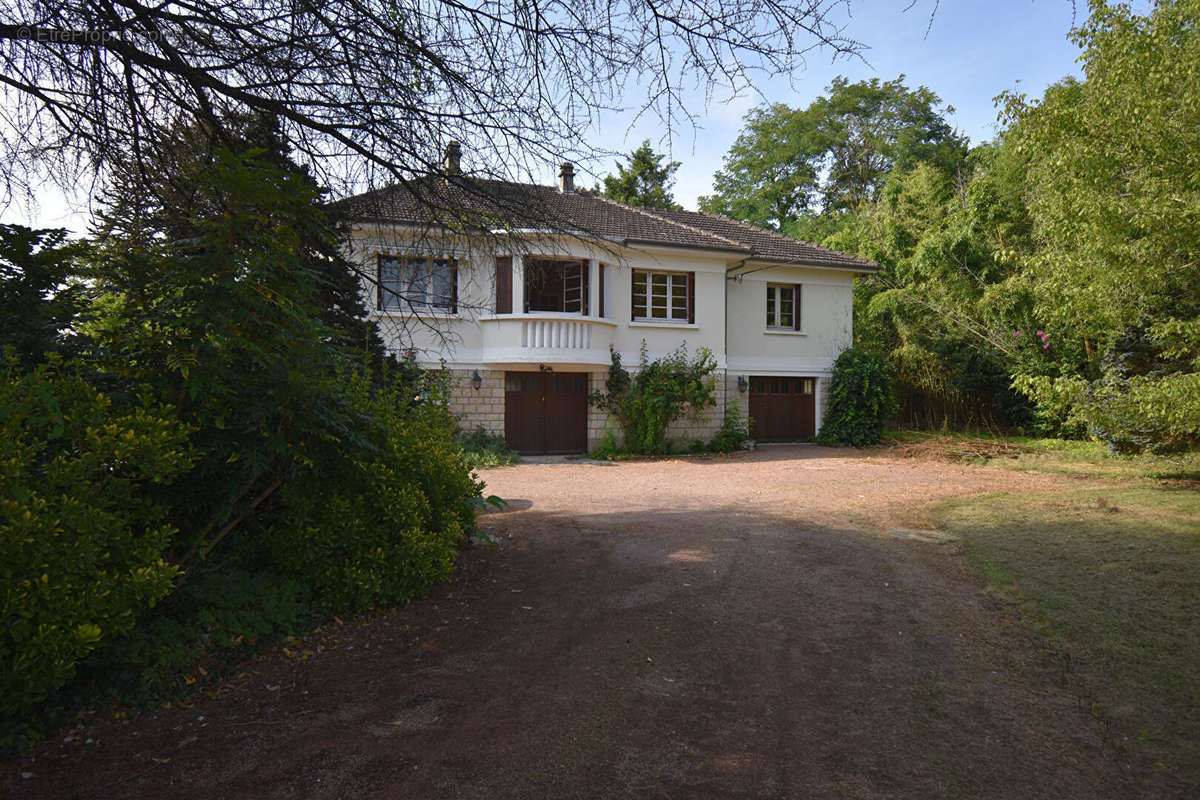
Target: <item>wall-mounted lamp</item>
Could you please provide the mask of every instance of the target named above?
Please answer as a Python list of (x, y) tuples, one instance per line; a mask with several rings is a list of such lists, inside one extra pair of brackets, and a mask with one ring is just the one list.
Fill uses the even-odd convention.
[(478, 391), (481, 387), (482, 383), (482, 378), (478, 370), (474, 370), (471, 380), (471, 384), (474, 390)]
[(739, 375), (737, 381), (737, 388), (740, 393), (746, 393), (748, 386), (748, 381), (744, 375)]

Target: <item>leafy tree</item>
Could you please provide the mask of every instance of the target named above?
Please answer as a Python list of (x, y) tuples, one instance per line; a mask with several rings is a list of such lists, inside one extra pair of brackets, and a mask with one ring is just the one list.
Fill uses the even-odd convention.
[(746, 128), (725, 156), (724, 166), (714, 177), (715, 194), (701, 199), (701, 208), (794, 234), (802, 231), (820, 215), (831, 217), (847, 212), (855, 214), (877, 199), (891, 170), (906, 171), (924, 161), (953, 173), (966, 154), (965, 139), (954, 132), (943, 116), (953, 109), (940, 109), (940, 98), (927, 88), (907, 89), (902, 76), (886, 83), (875, 79), (854, 83), (838, 76), (827, 89), (827, 93), (799, 111), (782, 104), (757, 108), (748, 115)]
[(819, 211), (819, 179), (820, 155), (826, 148), (810, 111), (796, 111), (782, 103), (754, 109), (746, 116), (746, 126), (725, 157), (724, 166), (714, 177), (715, 195), (700, 198), (701, 209), (777, 230), (792, 226), (803, 216)]
[(117, 397), (148, 396), (174, 407), (181, 421), (194, 431), (190, 440), (199, 457), (182, 483), (169, 489), (173, 518), (187, 541), (174, 556), (187, 564), (205, 555), (298, 473), (316, 467), (341, 449), (372, 446), (361, 437), (362, 423), (339, 379), (346, 362), (317, 306), (320, 280), (311, 243), (321, 238), (334, 249), (337, 233), (324, 216), (318, 188), (306, 175), (279, 166), (273, 156), (258, 149), (240, 153), (217, 149), (209, 158), (181, 162), (177, 180), (191, 195), (186, 205), (117, 209), (98, 241), (94, 270), (98, 296), (95, 319), (88, 328), (94, 360)]
[[(136, 160), (120, 161), (102, 197), (105, 206), (99, 213), (98, 235), (137, 247), (151, 246), (161, 238), (180, 240), (194, 236), (195, 220), (225, 213), (223, 189), (194, 179), (196, 172), (212, 168), (222, 153), (235, 155), (264, 168), (276, 170), (304, 185), (303, 196), (318, 204), (325, 193), (316, 185), (307, 168), (296, 163), (290, 156), (276, 116), (257, 114), (225, 120), (225, 130), (219, 134), (208, 127), (184, 126), (173, 130), (174, 143), (150, 172), (144, 172), (145, 164)], [(385, 347), (363, 301), (362, 280), (358, 267), (347, 259), (344, 246), (349, 226), (333, 205), (312, 213), (302, 213), (293, 219), (298, 257), (316, 279), (311, 302), (317, 307), (320, 320), (329, 328), (337, 345), (365, 353), (377, 365), (386, 359)], [(294, 208), (308, 211), (302, 202)]]
[[(902, 421), (917, 427), (1018, 426), (1029, 423), (1028, 403), (1011, 390), (1009, 370), (1022, 342), (1011, 337), (1014, 329), (1034, 330), (1028, 291), (1017, 277), (1020, 265), (1018, 255), (1029, 251), (1028, 219), (1020, 199), (1022, 168), (1000, 147), (985, 145), (972, 151), (962, 168), (953, 175), (927, 162), (907, 172), (892, 171), (879, 200), (847, 223), (827, 243), (877, 260), (881, 272), (857, 282), (855, 339), (859, 347), (886, 354), (896, 377)], [(1042, 352), (1029, 354), (1031, 367), (1048, 359)]]
[(0, 225), (0, 306), (5, 310), (0, 319), (0, 350), (10, 346), (21, 363), (27, 367), (41, 362), (48, 353), (65, 353), (71, 350), (74, 337), (70, 328), (85, 304), (84, 286), (75, 279), (78, 273), (76, 261), (83, 251), (81, 243), (67, 243), (67, 232), (63, 230), (32, 230), (23, 226)]
[[(1072, 36), (1083, 49), (1084, 80), (1066, 80), (1048, 90), (1041, 102), (1031, 103), (1015, 93), (1006, 97), (1006, 111), (1013, 123), (1009, 143), (1028, 159), (1028, 206), (1039, 247), (1028, 261), (1025, 279), (1033, 289), (1035, 317), (1054, 338), (1059, 370), (1041, 373), (1019, 365), (1015, 373), (1020, 386), (1043, 406), (1066, 405), (1077, 420), (1126, 447), (1185, 441), (1200, 436), (1200, 175), (1191, 155), (1200, 152), (1200, 85), (1195, 76), (1200, 59), (1200, 2), (1192, 0), (1161, 1), (1144, 17), (1125, 6), (1094, 0), (1090, 19)], [(1141, 356), (1127, 358), (1135, 341)]]
[(609, 199), (635, 206), (648, 208), (677, 209), (681, 208), (674, 200), (671, 188), (674, 174), (681, 162), (662, 163), (665, 156), (654, 152), (650, 146), (649, 140), (645, 140), (640, 147), (633, 151), (626, 159), (627, 164), (617, 163), (617, 174), (605, 176), (602, 195)]

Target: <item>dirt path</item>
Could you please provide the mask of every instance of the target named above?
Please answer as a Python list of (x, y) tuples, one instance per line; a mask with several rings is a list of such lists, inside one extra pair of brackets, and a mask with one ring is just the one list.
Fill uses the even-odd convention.
[(523, 466), (486, 472), (489, 490), (513, 500), (513, 510), (482, 519), (497, 547), (474, 547), (464, 556), (460, 578), (407, 609), (328, 628), (305, 643), (249, 664), (216, 699), (93, 727), (72, 742), (50, 741), (30, 756), (5, 766), (0, 795), (23, 798), (832, 798), (1122, 798), (1139, 796), (1132, 773), (1032, 641), (962, 568), (954, 547), (897, 539), (880, 532), (925, 524), (921, 509), (944, 497), (996, 491), (1053, 491), (1065, 478), (795, 447), (727, 458), (598, 466)]

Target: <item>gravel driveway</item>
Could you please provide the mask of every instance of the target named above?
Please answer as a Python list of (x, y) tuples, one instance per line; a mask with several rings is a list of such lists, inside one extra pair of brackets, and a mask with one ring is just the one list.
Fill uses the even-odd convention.
[(7, 768), (0, 790), (13, 797), (350, 798), (1111, 798), (1137, 796), (1133, 774), (1026, 630), (963, 569), (957, 545), (902, 538), (894, 533), (929, 527), (925, 509), (939, 499), (996, 491), (1052, 491), (1068, 478), (905, 460), (811, 447), (786, 447), (720, 458), (598, 465), (524, 465), (485, 472), (489, 490), (513, 501), (510, 510), (481, 519), (496, 547), (474, 546), (463, 556), (461, 577), (408, 608), (334, 625), (247, 666), (213, 699), (88, 728), (93, 743), (54, 741)]

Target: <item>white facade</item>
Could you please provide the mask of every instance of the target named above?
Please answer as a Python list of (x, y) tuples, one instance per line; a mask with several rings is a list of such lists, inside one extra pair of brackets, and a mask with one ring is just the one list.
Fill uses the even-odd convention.
[[(434, 367), (441, 365), (467, 380), (477, 374), (487, 383), (487, 392), (466, 385), (456, 390), (456, 408), (468, 426), (476, 422), (503, 435), (502, 401), (493, 385), (507, 372), (550, 370), (561, 373), (588, 373), (591, 388), (599, 386), (610, 363), (610, 348), (619, 353), (626, 367), (637, 367), (643, 341), (652, 360), (685, 344), (691, 354), (703, 346), (712, 351), (722, 378), (719, 400), (738, 398), (738, 378), (789, 376), (815, 378), (815, 426), (819, 429), (824, 390), (835, 358), (852, 343), (852, 290), (854, 278), (866, 269), (747, 260), (741, 253), (662, 246), (623, 246), (606, 242), (591, 243), (578, 237), (533, 234), (518, 241), (430, 236), (398, 226), (355, 225), (350, 254), (361, 268), (368, 302), (390, 348), (397, 352), (415, 350), (418, 362)], [(453, 307), (382, 310), (379, 300), (380, 259), (414, 257), (452, 259), (456, 269), (456, 289)], [(545, 258), (580, 260), (587, 288), (586, 307), (574, 312), (527, 310), (525, 266)], [(689, 276), (687, 319), (636, 319), (634, 312), (634, 272), (667, 273)], [(775, 316), (768, 327), (768, 287), (793, 299), (800, 318)], [(497, 297), (497, 259), (511, 258), (511, 296)], [(719, 412), (689, 431), (700, 438), (719, 423)], [(590, 418), (588, 426), (588, 448), (595, 445), (605, 426)], [(743, 414), (748, 409), (747, 397), (740, 397)], [(485, 412), (474, 413), (474, 405), (489, 406)], [(514, 313), (502, 313), (505, 298)], [(486, 402), (473, 404), (473, 396), (486, 397)], [(683, 303), (677, 287), (674, 302)]]

